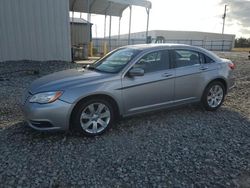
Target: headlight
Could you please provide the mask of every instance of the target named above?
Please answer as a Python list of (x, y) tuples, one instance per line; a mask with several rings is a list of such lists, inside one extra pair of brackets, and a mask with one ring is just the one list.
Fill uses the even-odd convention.
[(39, 104), (51, 103), (55, 101), (61, 96), (63, 92), (61, 91), (57, 91), (55, 92), (49, 92), (39, 93), (32, 96), (29, 101), (31, 103), (41, 103)]

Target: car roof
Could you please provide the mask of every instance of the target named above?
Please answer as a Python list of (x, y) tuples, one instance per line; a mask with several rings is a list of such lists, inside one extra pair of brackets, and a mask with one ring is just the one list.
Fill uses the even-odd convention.
[(152, 44), (143, 44), (131, 45), (120, 47), (123, 48), (128, 48), (140, 50), (144, 51), (148, 51), (160, 49), (170, 49), (181, 48), (193, 50), (196, 50), (200, 52), (204, 53), (210, 57), (211, 58), (217, 61), (221, 59), (215, 54), (203, 48), (195, 46), (185, 44), (167, 43), (160, 44), (154, 43), (150, 43)]
[(184, 44), (180, 44), (170, 43), (159, 44), (155, 43), (156, 44), (142, 44), (132, 45), (124, 46), (124, 47), (136, 49), (140, 50), (151, 49), (161, 48), (180, 47), (194, 47), (189, 45)]

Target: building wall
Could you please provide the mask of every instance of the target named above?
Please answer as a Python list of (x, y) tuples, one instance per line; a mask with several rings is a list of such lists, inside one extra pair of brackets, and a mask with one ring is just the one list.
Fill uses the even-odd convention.
[[(156, 39), (157, 36), (162, 36), (165, 38), (165, 42), (168, 43), (180, 43), (198, 46), (211, 50), (225, 50), (229, 51), (230, 50), (234, 47), (235, 39), (235, 35), (229, 34), (224, 34), (224, 35), (217, 33), (200, 32), (190, 31), (178, 31), (158, 30), (151, 30), (153, 31), (149, 31), (148, 35), (152, 37), (152, 39)], [(137, 32), (135, 33), (131, 33), (131, 39), (138, 40), (144, 39), (146, 42), (146, 32)], [(120, 36), (121, 39), (127, 39), (129, 35), (125, 34)], [(117, 39), (117, 36), (114, 36), (113, 39)]]
[(91, 40), (91, 24), (86, 24), (72, 23), (70, 24), (71, 32), (71, 44), (74, 45), (80, 45), (80, 46), (84, 45), (88, 45)]
[[(229, 34), (224, 34), (224, 36), (221, 35), (223, 34), (215, 33), (202, 32), (190, 31), (176, 31), (158, 30), (153, 30), (148, 32), (149, 36), (153, 36), (151, 37), (154, 38), (158, 36), (163, 36), (167, 41), (168, 39), (175, 40), (173, 39), (178, 40), (223, 40), (221, 39), (228, 40), (233, 40), (235, 39), (235, 35)], [(144, 32), (138, 32), (134, 33), (131, 33), (131, 38), (146, 38), (146, 33)], [(121, 35), (121, 38), (127, 37), (127, 35)]]
[(53, 60), (71, 61), (71, 57), (70, 44), (71, 46), (70, 37), (69, 14), (69, 4), (68, 0), (0, 0), (0, 61), (19, 60), (36, 60), (40, 61)]

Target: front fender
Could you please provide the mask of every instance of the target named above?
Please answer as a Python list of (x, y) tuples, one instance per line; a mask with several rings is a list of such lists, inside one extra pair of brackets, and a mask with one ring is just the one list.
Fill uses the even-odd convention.
[(103, 83), (98, 83), (87, 85), (80, 86), (82, 85), (75, 86), (65, 91), (60, 99), (61, 100), (67, 102), (67, 103), (76, 104), (81, 100), (87, 97), (95, 95), (105, 95), (110, 97), (114, 99), (118, 105), (118, 106), (121, 112), (123, 108), (122, 105), (123, 103), (121, 102), (122, 98), (121, 90), (118, 88), (121, 88), (121, 79), (117, 79), (117, 80), (108, 81)]

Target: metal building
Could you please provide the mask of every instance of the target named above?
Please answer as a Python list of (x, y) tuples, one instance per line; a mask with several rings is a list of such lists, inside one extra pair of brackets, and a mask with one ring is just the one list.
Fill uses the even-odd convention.
[(70, 21), (71, 40), (72, 52), (72, 57), (74, 60), (81, 59), (87, 59), (88, 57), (88, 46), (90, 43), (92, 39), (92, 24), (89, 22), (81, 18), (72, 18), (71, 16)]
[[(205, 48), (209, 50), (222, 51), (229, 51), (234, 47), (235, 39), (235, 35), (231, 34), (227, 34), (213, 33), (206, 32), (190, 31), (180, 31), (158, 30), (153, 30), (148, 32), (148, 37), (149, 35), (152, 39), (152, 43), (157, 42), (157, 38), (158, 39), (162, 42), (167, 43), (179, 43), (192, 45), (201, 47)], [(147, 36), (145, 32), (137, 32), (135, 33), (131, 33), (131, 38), (134, 43), (144, 43), (143, 39)], [(120, 43), (124, 40), (129, 36), (125, 34), (120, 36)], [(117, 36), (116, 36), (111, 37), (115, 40), (116, 40)]]
[(91, 41), (92, 37), (92, 33), (91, 29), (92, 25), (91, 23), (81, 18), (70, 18), (70, 22), (71, 38), (71, 45), (85, 45), (89, 43)]
[(69, 10), (69, 0), (2, 0), (0, 2), (0, 61), (19, 60), (62, 60), (69, 61), (71, 60), (70, 43)]
[(0, 0), (0, 61), (23, 60), (36, 60), (40, 61), (55, 60), (71, 61), (71, 38), (69, 12), (72, 11), (83, 12), (91, 14), (100, 14), (111, 17), (116, 16), (121, 17), (124, 10), (132, 5), (144, 7), (147, 9), (149, 17), (149, 10), (151, 7), (151, 2), (144, 0)]

